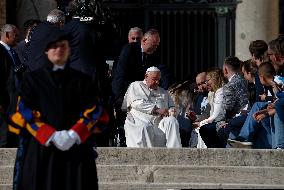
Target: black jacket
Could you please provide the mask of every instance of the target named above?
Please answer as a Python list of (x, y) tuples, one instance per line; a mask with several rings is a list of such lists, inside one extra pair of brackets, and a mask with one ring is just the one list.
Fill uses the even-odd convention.
[(12, 97), (15, 92), (19, 86), (20, 81), (23, 74), (26, 68), (22, 64), (19, 59), (17, 55), (15, 55), (15, 64), (12, 58), (9, 54), (9, 53), (1, 43), (0, 45), (0, 95), (0, 105), (6, 107), (4, 108), (8, 108), (9, 105)]
[(145, 73), (147, 69), (148, 68), (152, 66), (159, 66), (159, 64), (158, 60), (155, 56), (154, 54), (150, 55), (147, 55), (146, 60), (145, 59), (142, 63), (142, 55), (141, 44), (139, 43), (131, 43), (124, 46), (121, 52), (118, 60), (116, 64), (113, 69), (113, 73), (112, 90), (116, 98), (123, 97), (130, 83), (136, 81), (140, 81), (144, 79)]

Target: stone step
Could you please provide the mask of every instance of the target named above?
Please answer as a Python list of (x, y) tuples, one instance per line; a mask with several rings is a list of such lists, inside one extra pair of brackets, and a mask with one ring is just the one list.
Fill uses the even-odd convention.
[(181, 165), (214, 166), (253, 166), (284, 167), (284, 150), (272, 150), (242, 149), (194, 149), (186, 148), (178, 149), (156, 148), (98, 148), (98, 156), (97, 163), (107, 165), (115, 164), (122, 165), (127, 165), (131, 164), (136, 165)]
[[(144, 148), (134, 149), (136, 148), (119, 148), (115, 147), (105, 148), (102, 147), (97, 149), (99, 156), (96, 163), (103, 165), (109, 165), (113, 164), (124, 165), (184, 165), (211, 166), (253, 166), (276, 167), (284, 167), (284, 150), (268, 150), (246, 149), (191, 149), (187, 148), (177, 149), (155, 148), (148, 149)], [(14, 165), (14, 161), (16, 152), (16, 149), (0, 149), (0, 166)]]
[[(229, 184), (199, 183), (166, 183), (168, 184), (160, 183), (124, 183), (120, 182), (118, 183), (112, 182), (114, 183), (99, 183), (99, 189), (102, 190), (170, 190), (191, 189), (284, 189), (284, 185), (266, 185), (260, 184), (262, 185), (256, 184)], [(3, 184), (1, 185), (0, 183), (0, 190), (12, 190), (12, 185)]]
[(0, 148), (0, 166), (13, 166), (14, 164), (17, 149), (13, 148)]
[[(239, 183), (244, 184), (249, 184), (253, 183), (257, 184), (274, 185), (284, 185), (284, 167), (262, 167), (240, 166), (192, 166), (180, 165), (182, 166), (170, 165), (167, 166), (163, 165), (97, 165), (97, 169), (99, 182), (127, 182), (131, 183), (135, 182), (144, 183), (202, 183), (204, 182), (217, 184), (222, 183), (230, 184), (229, 183), (235, 184)], [(13, 170), (13, 166), (0, 166), (0, 184), (12, 184)]]
[(210, 183), (234, 183), (249, 184), (253, 183), (258, 184), (284, 185), (284, 167), (263, 167), (233, 166), (192, 166), (180, 165), (182, 166), (170, 165), (167, 166), (163, 165), (126, 165), (123, 166), (119, 165), (98, 165), (98, 177), (100, 182), (119, 182), (162, 183), (201, 183), (205, 182)]
[(12, 166), (0, 166), (0, 184), (12, 184), (13, 175), (13, 171), (14, 167)]
[(284, 189), (284, 185), (275, 185), (253, 184), (235, 184), (229, 183), (231, 184), (221, 183), (129, 183), (117, 182), (114, 182), (110, 183), (99, 183), (99, 189), (102, 190), (170, 190), (191, 189)]
[[(180, 189), (203, 188), (257, 188), (270, 189), (284, 188), (284, 150), (266, 150), (244, 149), (189, 149), (185, 148), (179, 149), (154, 148), (148, 149), (144, 148), (140, 149), (128, 148), (113, 148), (98, 148), (98, 152), (99, 156), (97, 160), (99, 182), (101, 189)], [(12, 182), (13, 171), (16, 149), (0, 149), (0, 189), (10, 190)]]
[(12, 185), (10, 184), (0, 184), (0, 190), (12, 190)]

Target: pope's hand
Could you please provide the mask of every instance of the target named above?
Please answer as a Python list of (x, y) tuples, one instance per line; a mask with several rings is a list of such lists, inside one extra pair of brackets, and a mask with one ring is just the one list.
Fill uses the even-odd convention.
[(196, 112), (194, 112), (190, 110), (187, 112), (186, 113), (186, 117), (190, 119), (190, 120), (194, 122), (195, 120), (196, 122), (197, 117), (195, 113)]

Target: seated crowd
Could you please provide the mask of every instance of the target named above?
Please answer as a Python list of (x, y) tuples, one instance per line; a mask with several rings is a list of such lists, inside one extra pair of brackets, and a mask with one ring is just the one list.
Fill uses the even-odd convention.
[[(243, 62), (235, 57), (228, 57), (224, 62), (223, 69), (223, 73), (218, 72), (218, 69), (212, 69), (205, 74), (203, 73), (198, 74), (196, 78), (197, 94), (195, 99), (192, 105), (198, 105), (200, 109), (196, 112), (196, 106), (187, 109), (186, 115), (192, 123), (188, 127), (192, 130), (190, 142), (196, 141), (194, 145), (189, 147), (206, 148), (222, 148), (229, 147), (239, 148), (282, 149), (284, 144), (283, 105), (283, 70), (284, 38), (281, 36), (276, 39), (271, 41), (268, 46), (263, 40), (256, 40), (251, 43), (249, 48), (252, 58)], [(179, 131), (183, 131), (184, 126), (181, 126)]]
[(251, 42), (249, 48), (251, 55), (251, 59), (243, 62), (236, 57), (227, 57), (224, 62), (223, 69), (213, 68), (206, 72), (199, 73), (196, 77), (196, 82), (191, 84), (187, 81), (169, 88), (168, 92), (158, 87), (160, 75), (158, 68), (152, 67), (147, 70), (144, 81), (135, 82), (130, 85), (124, 99), (124, 109), (128, 111), (125, 123), (126, 143), (127, 147), (166, 147), (173, 148), (177, 147), (208, 148), (239, 148), (278, 149), (284, 148), (283, 101), (283, 86), (284, 38), (280, 36), (276, 39), (271, 41), (268, 46), (263, 40), (258, 40)]

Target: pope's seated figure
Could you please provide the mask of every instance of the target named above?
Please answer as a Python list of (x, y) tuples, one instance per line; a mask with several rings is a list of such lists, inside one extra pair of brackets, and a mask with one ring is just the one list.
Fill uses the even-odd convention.
[(136, 81), (130, 84), (124, 98), (122, 110), (127, 110), (127, 115), (124, 127), (127, 147), (158, 147), (179, 148), (181, 145), (178, 120), (175, 117), (175, 112), (174, 103), (168, 92), (159, 86), (159, 81), (161, 77), (161, 71), (156, 67), (149, 67), (146, 72), (144, 81)]

